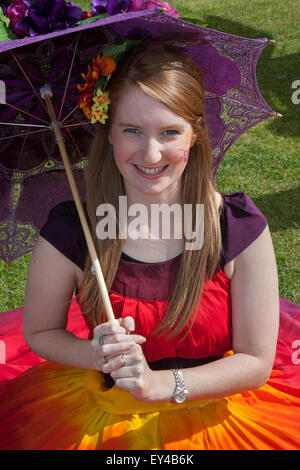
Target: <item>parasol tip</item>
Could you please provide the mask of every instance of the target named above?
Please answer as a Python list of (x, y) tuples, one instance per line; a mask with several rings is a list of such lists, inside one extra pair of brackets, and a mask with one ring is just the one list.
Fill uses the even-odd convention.
[(40, 94), (43, 99), (45, 99), (46, 96), (50, 96), (51, 99), (53, 96), (51, 89), (51, 86), (48, 84), (46, 84), (40, 88)]
[(276, 41), (274, 40), (268, 40), (268, 44), (273, 45), (277, 44), (276, 43)]
[(283, 115), (274, 111), (270, 112), (270, 115), (274, 117), (281, 118), (283, 117)]

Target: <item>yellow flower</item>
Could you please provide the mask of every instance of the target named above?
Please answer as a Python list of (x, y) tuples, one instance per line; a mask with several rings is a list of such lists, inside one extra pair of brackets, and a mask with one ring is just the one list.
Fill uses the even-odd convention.
[(92, 106), (91, 111), (91, 123), (93, 124), (96, 122), (101, 122), (103, 125), (108, 117), (107, 113), (106, 115), (107, 107), (106, 105), (104, 110), (104, 106), (99, 106), (96, 104)]
[(100, 89), (98, 89), (96, 93), (96, 96), (94, 96), (93, 100), (95, 104), (102, 105), (108, 105), (110, 102), (108, 95), (108, 92), (104, 92)]

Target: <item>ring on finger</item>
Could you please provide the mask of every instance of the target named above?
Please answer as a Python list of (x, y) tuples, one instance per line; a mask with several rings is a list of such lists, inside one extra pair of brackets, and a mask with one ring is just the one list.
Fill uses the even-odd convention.
[(102, 336), (100, 336), (98, 340), (99, 344), (102, 346), (105, 344), (104, 339), (104, 335)]
[(122, 367), (125, 367), (129, 365), (129, 363), (124, 360), (125, 352), (122, 356), (121, 361), (122, 359)]

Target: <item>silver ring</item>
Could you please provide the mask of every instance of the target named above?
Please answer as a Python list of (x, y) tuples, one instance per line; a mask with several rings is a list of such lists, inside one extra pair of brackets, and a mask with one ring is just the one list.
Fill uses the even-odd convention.
[(125, 367), (129, 365), (125, 360), (124, 362), (124, 359), (125, 353), (123, 354), (121, 360), (122, 358), (122, 367)]
[(99, 344), (102, 346), (105, 344), (104, 339), (104, 335), (102, 336), (100, 336), (98, 340)]

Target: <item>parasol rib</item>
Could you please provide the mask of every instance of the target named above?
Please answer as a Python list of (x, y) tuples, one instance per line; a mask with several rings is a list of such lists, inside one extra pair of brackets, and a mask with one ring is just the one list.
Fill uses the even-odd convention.
[(59, 148), (66, 172), (71, 190), (73, 195), (76, 206), (84, 233), (86, 239), (87, 245), (95, 271), (96, 278), (99, 286), (103, 301), (107, 317), (109, 322), (116, 322), (114, 315), (105, 282), (100, 264), (88, 225), (79, 194), (72, 171), (64, 143), (62, 134), (56, 118), (55, 112), (52, 104), (50, 87), (46, 92), (45, 87), (41, 90), (41, 94), (46, 103), (49, 114), (56, 139)]
[(11, 54), (13, 58), (21, 70), (25, 78), (29, 84), (33, 92), (34, 93), (44, 109), (47, 111), (45, 108), (44, 104), (37, 92), (30, 79), (26, 73), (18, 59), (14, 53), (10, 51)]
[(60, 108), (58, 118), (59, 122), (61, 119), (61, 115), (63, 110), (66, 97), (70, 80), (72, 69), (73, 71), (73, 66), (76, 53), (80, 36), (80, 33), (76, 41), (75, 47), (73, 53), (71, 64), (69, 68), (69, 71), (67, 79), (63, 97)]

